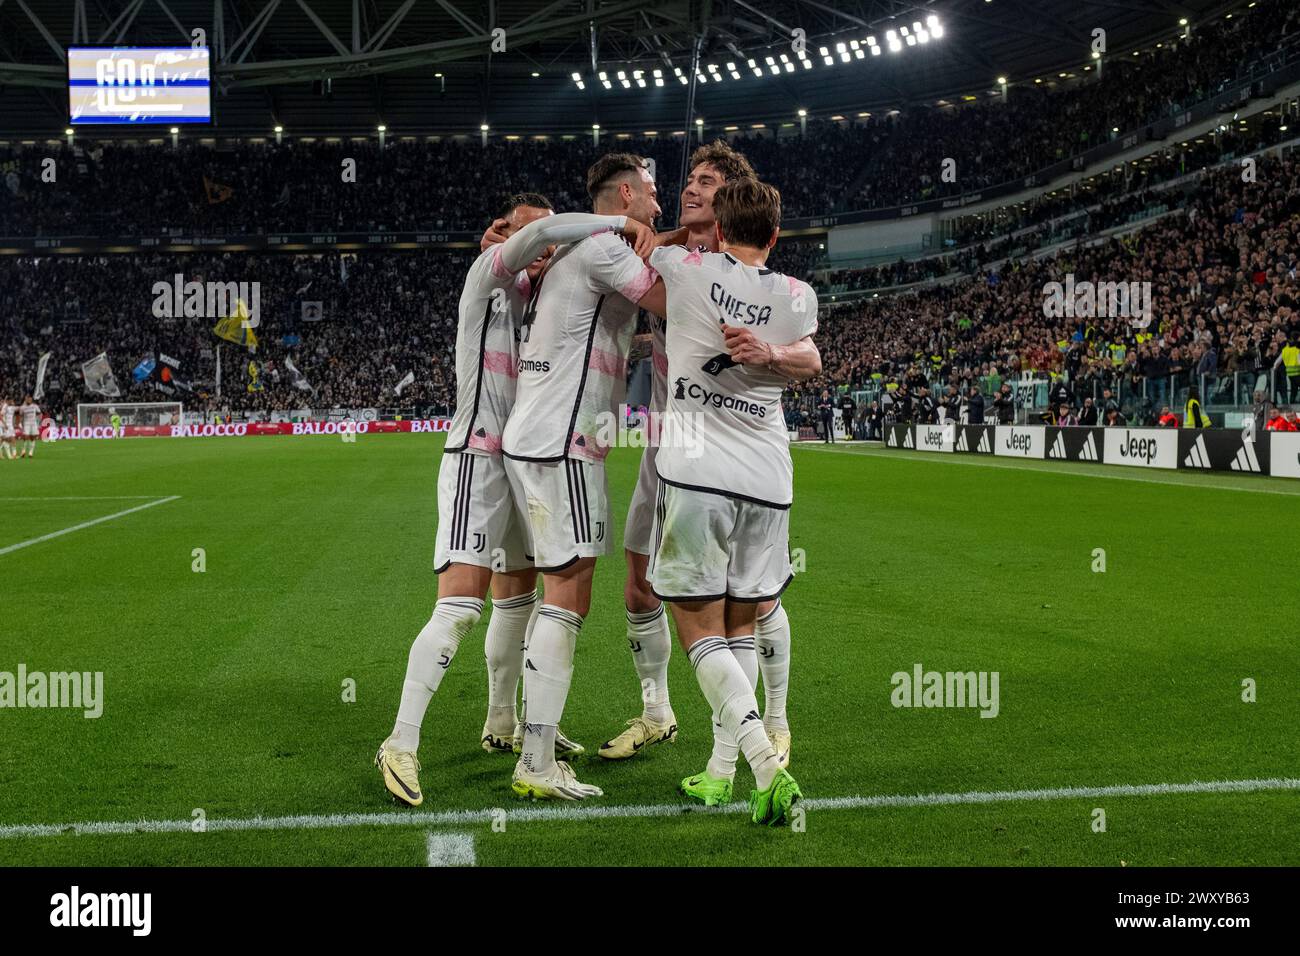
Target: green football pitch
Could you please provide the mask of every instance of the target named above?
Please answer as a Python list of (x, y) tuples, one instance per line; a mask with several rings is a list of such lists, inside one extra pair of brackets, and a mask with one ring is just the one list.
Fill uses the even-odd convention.
[[(938, 864), (1142, 866), (1300, 863), (1300, 626), (1298, 622), (1300, 482), (894, 452), (860, 446), (796, 447), (791, 543), (800, 572), (784, 597), (793, 629), (790, 711), (794, 772), (807, 798), (793, 829), (756, 828), (741, 813), (697, 810), (676, 793), (676, 781), (703, 766), (710, 748), (708, 711), (684, 654), (675, 654), (669, 674), (681, 739), (620, 764), (581, 759), (579, 776), (604, 788), (606, 797), (583, 804), (524, 804), (508, 788), (513, 760), (479, 749), (486, 691), (481, 625), (465, 642), (429, 710), (421, 752), (426, 803), (416, 811), (392, 805), (371, 762), (392, 724), (409, 646), (433, 606), (434, 483), (442, 436), (394, 434), (338, 437), (77, 441), (41, 445), (34, 461), (0, 462), (0, 673), (102, 672), (102, 716), (51, 708), (0, 708), (0, 864), (129, 864), (424, 865), (436, 863), (603, 865)], [(581, 634), (564, 731), (593, 750), (639, 710), (639, 689), (624, 636), (621, 548), (598, 566), (592, 611)], [(997, 673), (997, 716), (973, 707), (898, 706), (897, 680), (921, 671)], [(620, 448), (608, 462), (613, 513), (621, 526), (639, 452)]]

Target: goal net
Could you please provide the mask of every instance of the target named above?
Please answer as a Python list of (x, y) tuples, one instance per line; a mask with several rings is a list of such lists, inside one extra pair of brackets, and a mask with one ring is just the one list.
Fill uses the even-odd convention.
[(132, 403), (111, 402), (98, 404), (77, 404), (77, 428), (110, 426), (114, 415), (120, 417), (122, 426), (166, 426), (182, 424), (183, 405), (178, 402)]

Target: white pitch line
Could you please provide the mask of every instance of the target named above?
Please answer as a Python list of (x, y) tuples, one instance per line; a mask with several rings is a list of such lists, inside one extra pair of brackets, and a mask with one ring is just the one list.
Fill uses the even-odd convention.
[[(421, 827), (491, 823), (504, 815), (507, 822), (577, 822), (590, 820), (743, 813), (748, 811), (743, 800), (717, 809), (685, 803), (617, 806), (563, 805), (528, 806), (518, 809), (490, 809), (425, 812), (350, 813), (221, 819), (207, 817), (206, 832), (234, 832), (349, 828), (373, 826)], [(809, 810), (844, 810), (1123, 797), (1300, 790), (1300, 778), (1267, 778), (1240, 780), (970, 792), (816, 798), (802, 800), (799, 804)], [(65, 835), (117, 835), (191, 832), (192, 819), (0, 825), (0, 839), (51, 837)]]
[[(821, 443), (792, 443), (791, 447), (803, 447), (810, 450), (827, 451), (840, 454), (865, 454), (871, 457), (896, 458), (910, 462), (933, 461), (1005, 470), (1125, 481), (1186, 488), (1230, 491), (1300, 497), (1300, 486), (1295, 492), (1277, 489), (1242, 487), (1201, 482), (1151, 478), (1089, 470), (1074, 470), (1067, 467), (1070, 463), (1064, 462), (1056, 467), (1035, 467), (982, 460), (980, 456), (957, 452), (920, 452), (910, 449), (888, 449), (860, 444), (847, 447), (843, 452)], [(1093, 466), (1105, 468), (1131, 467), (1097, 462)], [(1230, 478), (1232, 473), (1213, 473)], [(1171, 477), (1178, 472), (1169, 471)], [(1250, 477), (1240, 473), (1242, 477)]]
[(14, 544), (0, 549), (0, 556), (40, 543), (50, 540), (143, 510), (179, 499), (181, 496), (169, 496), (112, 514), (104, 516), (25, 541)]
[(477, 865), (473, 835), (466, 833), (443, 833), (429, 832), (427, 836), (427, 859), (429, 867), (472, 867)]

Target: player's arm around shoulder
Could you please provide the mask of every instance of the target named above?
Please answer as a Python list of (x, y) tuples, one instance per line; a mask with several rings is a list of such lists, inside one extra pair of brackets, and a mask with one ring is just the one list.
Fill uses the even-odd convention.
[[(661, 277), (654, 267), (642, 261), (628, 244), (609, 232), (592, 238), (590, 251), (591, 279), (598, 290), (617, 293), (629, 301), (662, 317), (666, 309), (666, 295)], [(651, 255), (652, 259), (660, 250), (656, 249)]]

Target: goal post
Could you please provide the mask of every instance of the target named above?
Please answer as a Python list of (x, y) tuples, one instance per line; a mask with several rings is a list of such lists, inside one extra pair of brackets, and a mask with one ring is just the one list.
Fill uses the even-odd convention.
[(113, 415), (120, 416), (122, 426), (162, 426), (179, 425), (183, 423), (183, 404), (178, 402), (131, 403), (117, 402), (77, 404), (77, 428), (110, 426)]

